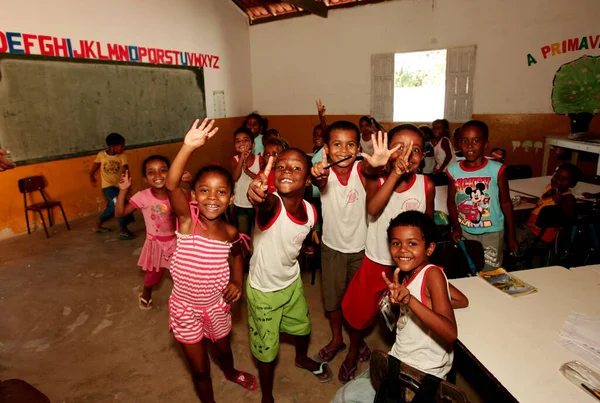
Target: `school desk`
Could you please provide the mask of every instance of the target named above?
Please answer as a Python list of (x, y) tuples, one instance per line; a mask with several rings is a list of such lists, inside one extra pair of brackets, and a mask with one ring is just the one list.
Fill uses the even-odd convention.
[[(553, 146), (574, 150), (572, 154), (571, 163), (576, 164), (578, 156), (578, 152), (581, 151), (593, 153), (600, 155), (600, 142), (585, 141), (579, 140), (572, 140), (562, 137), (553, 137), (546, 137), (545, 142), (542, 166), (542, 175), (546, 175), (548, 166), (550, 151)], [(600, 177), (600, 158), (597, 167), (596, 175)]]
[(600, 277), (600, 265), (587, 265), (589, 266), (584, 266), (574, 267), (570, 268), (571, 271), (584, 272), (592, 272), (598, 276)]
[(458, 332), (457, 356), (462, 353), (476, 362), (480, 370), (486, 373), (489, 378), (495, 380), (509, 393), (493, 401), (511, 401), (511, 396), (521, 403), (547, 403), (551, 402), (590, 403), (597, 402), (594, 398), (568, 381), (558, 370), (564, 362), (582, 359), (559, 345), (559, 332), (571, 311), (596, 316), (600, 316), (600, 275), (592, 270), (570, 270), (558, 266), (512, 272), (516, 277), (538, 288), (537, 293), (516, 297), (512, 297), (496, 289), (480, 278), (476, 277), (449, 280), (469, 298), (468, 308), (455, 310)]
[[(538, 177), (514, 180), (509, 181), (509, 187), (512, 192), (518, 192), (530, 197), (540, 197), (548, 184), (550, 184), (551, 176), (541, 176), (543, 177)], [(600, 192), (600, 185), (597, 185), (580, 181), (572, 190), (572, 192), (576, 198), (582, 198), (582, 194), (586, 192), (591, 193), (596, 193)]]
[[(436, 194), (434, 204), (434, 209), (437, 211), (441, 211), (448, 214), (447, 203), (447, 186), (436, 186)], [(526, 203), (523, 203), (514, 208), (514, 210), (529, 210), (534, 208), (536, 204)], [(519, 192), (515, 192), (511, 190), (510, 193), (512, 199), (515, 196), (527, 196)]]

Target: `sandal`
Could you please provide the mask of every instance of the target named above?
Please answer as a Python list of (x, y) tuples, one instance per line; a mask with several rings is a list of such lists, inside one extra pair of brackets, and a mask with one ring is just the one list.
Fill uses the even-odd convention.
[(371, 351), (366, 343), (365, 344), (364, 340), (362, 345), (359, 349), (359, 360), (360, 362), (364, 362), (369, 360), (371, 356)]
[(102, 228), (95, 231), (95, 234), (104, 234), (112, 231), (114, 229), (112, 228)]
[(357, 365), (355, 365), (349, 369), (347, 368), (346, 363), (344, 360), (338, 374), (338, 379), (344, 384), (345, 384), (354, 378), (355, 373), (357, 369)]
[[(323, 361), (324, 362), (320, 362), (319, 369), (312, 371), (308, 369), (297, 364), (296, 363), (296, 367), (307, 370), (308, 371), (315, 375), (318, 379), (320, 383), (325, 383), (331, 381), (333, 377), (333, 374), (327, 362)], [(324, 378), (320, 375), (322, 375), (325, 374)]]
[(152, 299), (147, 300), (141, 296), (143, 295), (141, 294), (139, 294), (139, 308), (143, 310), (148, 310), (152, 309)]
[(134, 234), (132, 232), (128, 231), (126, 232), (121, 232), (119, 235), (119, 239), (124, 240), (131, 240), (135, 238)]
[[(245, 389), (251, 391), (255, 390), (257, 387), (257, 381), (255, 376), (251, 374), (243, 372), (244, 371), (238, 371), (238, 376), (234, 379), (227, 378), (228, 380), (237, 384), (241, 386)], [(246, 386), (245, 384), (247, 380), (247, 379), (252, 381), (251, 382), (250, 386)]]
[[(346, 345), (343, 343), (336, 348), (335, 348), (324, 346), (320, 351), (319, 349), (318, 355), (320, 359), (319, 361), (323, 361), (327, 362), (331, 361), (336, 357), (338, 353), (346, 349)], [(328, 360), (326, 357), (328, 357), (329, 356)]]

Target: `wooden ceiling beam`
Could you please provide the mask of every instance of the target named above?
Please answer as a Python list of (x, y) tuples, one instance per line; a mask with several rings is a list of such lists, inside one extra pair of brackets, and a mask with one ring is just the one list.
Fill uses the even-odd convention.
[(318, 16), (325, 18), (327, 18), (328, 11), (328, 7), (324, 3), (313, 0), (284, 0), (286, 2)]

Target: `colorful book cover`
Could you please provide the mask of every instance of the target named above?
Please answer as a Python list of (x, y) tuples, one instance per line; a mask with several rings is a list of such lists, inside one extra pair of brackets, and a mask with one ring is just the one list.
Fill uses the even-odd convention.
[(538, 289), (522, 281), (502, 268), (499, 268), (493, 271), (483, 272), (477, 273), (480, 277), (499, 290), (511, 296), (516, 297), (532, 293), (537, 291)]

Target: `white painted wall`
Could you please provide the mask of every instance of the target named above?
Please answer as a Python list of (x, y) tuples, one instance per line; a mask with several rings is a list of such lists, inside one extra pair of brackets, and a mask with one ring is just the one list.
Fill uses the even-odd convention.
[[(310, 16), (257, 25), (250, 28), (253, 98), (253, 108), (264, 114), (316, 114), (314, 98), (322, 97), (330, 114), (364, 114), (370, 112), (370, 54), (378, 53), (418, 51), (476, 44), (477, 52), (474, 91), (474, 113), (552, 113), (550, 97), (554, 74), (560, 65), (585, 54), (600, 55), (600, 49), (574, 52), (541, 59), (541, 46), (573, 37), (599, 34), (600, 0), (420, 0), (399, 0), (380, 4), (330, 11), (328, 19)], [(531, 52), (539, 63), (528, 68), (526, 55)]]
[(215, 55), (220, 57), (220, 69), (205, 68), (205, 81), (207, 112), (210, 118), (213, 114), (212, 90), (225, 90), (227, 117), (247, 115), (252, 108), (248, 18), (229, 0), (59, 0), (22, 0), (16, 1), (0, 0), (0, 31), (16, 32), (95, 41), (159, 48)]

